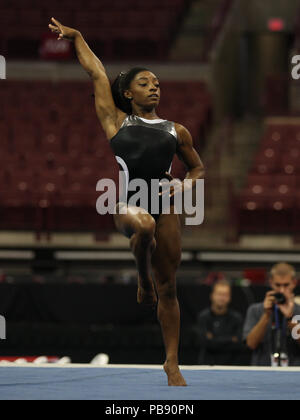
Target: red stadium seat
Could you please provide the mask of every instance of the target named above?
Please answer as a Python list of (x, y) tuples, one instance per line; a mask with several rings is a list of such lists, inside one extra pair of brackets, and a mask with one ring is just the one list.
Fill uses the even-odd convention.
[(293, 227), (294, 204), (295, 202), (295, 194), (291, 192), (284, 194), (279, 195), (277, 190), (273, 193), (269, 194), (266, 204), (266, 231), (274, 233), (288, 233), (292, 231)]
[(288, 134), (286, 140), (288, 144), (293, 144), (298, 145), (299, 148), (300, 146), (300, 125), (290, 126), (289, 129)]
[(90, 192), (95, 192), (97, 183), (99, 179), (98, 174), (94, 172), (88, 167), (81, 167), (78, 171), (74, 172), (70, 171), (68, 173), (68, 190), (75, 192), (81, 192), (79, 193)]
[(28, 192), (18, 192), (18, 195), (14, 192), (10, 192), (4, 193), (0, 191), (0, 230), (19, 229), (21, 230), (32, 229), (34, 230), (39, 229), (39, 225), (38, 210), (34, 203), (33, 198)]
[(82, 153), (84, 149), (84, 144), (86, 141), (85, 135), (86, 137), (85, 129), (83, 126), (79, 126), (73, 125), (68, 128), (65, 132), (65, 138), (66, 140), (68, 153), (72, 153), (72, 150), (76, 150)]
[(271, 174), (277, 171), (279, 165), (277, 160), (271, 160), (267, 161), (264, 157), (262, 158), (260, 157), (255, 160), (254, 165), (252, 170), (254, 174), (255, 173), (263, 175), (267, 174)]
[(298, 173), (300, 173), (300, 168), (299, 166), (300, 162), (300, 158), (298, 157), (294, 157), (287, 154), (288, 155), (284, 155), (281, 159), (280, 165), (281, 171), (287, 175), (294, 175)]
[(39, 149), (44, 153), (52, 152), (55, 153), (64, 153), (65, 151), (65, 140), (62, 134), (59, 130), (55, 129), (51, 129), (41, 133)]
[(8, 175), (5, 169), (6, 168), (0, 168), (0, 190), (7, 190), (8, 188)]
[(238, 219), (237, 223), (239, 232), (242, 233), (258, 233), (262, 234), (265, 232), (266, 224), (266, 200), (265, 196), (261, 196), (250, 193), (244, 192), (239, 198), (237, 203), (238, 209)]
[(272, 178), (272, 185), (274, 188), (278, 188), (281, 189), (285, 187), (292, 189), (296, 188), (297, 183), (297, 179), (296, 176), (290, 175), (285, 175), (279, 174), (281, 175), (274, 175)]
[(20, 124), (18, 125), (13, 125), (12, 129), (13, 143), (14, 150), (34, 150), (37, 146), (37, 134), (35, 126), (34, 126), (30, 124)]
[(20, 172), (13, 171), (15, 172), (10, 172), (8, 175), (8, 183), (6, 184), (7, 190), (11, 192), (12, 193), (18, 194), (25, 193), (23, 194), (30, 193), (36, 191), (37, 187), (37, 180), (34, 174), (35, 173), (30, 172), (18, 171)]
[(18, 14), (11, 8), (0, 8), (0, 24), (2, 28), (7, 27), (5, 26), (15, 25), (19, 23)]
[(251, 175), (251, 173), (248, 177), (247, 184), (247, 188), (254, 194), (262, 194), (271, 187), (273, 178), (269, 175)]
[(36, 9), (34, 10), (20, 10), (18, 15), (19, 17), (20, 24), (31, 25), (38, 25), (42, 26), (44, 18), (44, 16), (41, 10)]
[(285, 144), (281, 137), (276, 133), (271, 137), (265, 137), (263, 138), (261, 143), (261, 147), (265, 149), (272, 148), (276, 150), (277, 152), (282, 150), (285, 146)]

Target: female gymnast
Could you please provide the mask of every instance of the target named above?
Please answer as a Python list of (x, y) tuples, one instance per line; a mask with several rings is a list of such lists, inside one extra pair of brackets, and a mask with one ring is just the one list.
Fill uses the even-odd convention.
[[(204, 169), (200, 158), (193, 146), (192, 138), (188, 130), (180, 124), (161, 119), (155, 114), (160, 98), (160, 86), (157, 77), (148, 69), (137, 67), (119, 75), (111, 86), (103, 64), (91, 50), (78, 30), (64, 26), (53, 17), (49, 27), (52, 32), (59, 34), (58, 40), (66, 39), (74, 43), (79, 62), (91, 77), (94, 87), (96, 113), (109, 141), (120, 167), (130, 179), (138, 178), (143, 179), (149, 184), (151, 179), (163, 179), (174, 180), (169, 171), (175, 152), (188, 168), (187, 178), (194, 189), (197, 179), (204, 179)], [(117, 230), (130, 239), (130, 246), (135, 258), (138, 274), (138, 289), (137, 298), (138, 302), (153, 305), (157, 303), (157, 313), (163, 336), (166, 354), (164, 369), (167, 375), (169, 386), (187, 386), (178, 364), (178, 353), (180, 330), (180, 311), (176, 291), (176, 273), (181, 261), (181, 222), (178, 214), (174, 213), (174, 202), (171, 201), (169, 214), (152, 214), (141, 206), (127, 205), (129, 194), (127, 194), (127, 200), (118, 202), (115, 209), (114, 219)], [(174, 196), (184, 184), (177, 180), (169, 195), (173, 201)], [(159, 192), (161, 200), (163, 192)]]

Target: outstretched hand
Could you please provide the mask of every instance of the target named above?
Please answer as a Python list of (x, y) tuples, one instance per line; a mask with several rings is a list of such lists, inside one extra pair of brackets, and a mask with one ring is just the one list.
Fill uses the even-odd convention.
[(76, 30), (72, 28), (62, 25), (59, 21), (52, 17), (51, 19), (52, 23), (52, 24), (47, 25), (53, 33), (58, 33), (59, 35), (57, 39), (57, 40), (66, 39), (70, 41), (73, 41), (76, 36), (79, 32)]

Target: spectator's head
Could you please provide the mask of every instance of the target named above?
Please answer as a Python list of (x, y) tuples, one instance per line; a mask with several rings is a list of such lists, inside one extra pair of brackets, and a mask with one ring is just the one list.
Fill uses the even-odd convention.
[(273, 266), (270, 273), (270, 284), (273, 290), (277, 293), (281, 293), (285, 294), (286, 293), (293, 292), (297, 284), (296, 274), (295, 270), (293, 266), (289, 264), (281, 262)]
[(221, 280), (221, 281), (216, 282), (212, 289), (212, 291), (210, 297), (212, 305), (212, 309), (218, 312), (226, 312), (231, 301), (231, 288), (230, 283), (225, 280)]

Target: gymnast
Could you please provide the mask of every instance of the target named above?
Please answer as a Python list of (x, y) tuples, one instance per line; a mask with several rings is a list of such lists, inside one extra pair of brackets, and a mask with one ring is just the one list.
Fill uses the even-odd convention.
[(137, 302), (157, 306), (157, 315), (161, 326), (166, 355), (164, 366), (169, 386), (187, 386), (181, 373), (178, 362), (178, 354), (180, 331), (180, 310), (176, 290), (176, 273), (181, 261), (181, 220), (174, 210), (174, 196), (180, 191), (184, 191), (183, 182), (174, 179), (170, 173), (173, 158), (176, 153), (188, 169), (185, 179), (189, 179), (192, 190), (198, 179), (204, 179), (204, 168), (200, 158), (193, 146), (193, 142), (190, 132), (181, 124), (159, 118), (156, 112), (160, 99), (160, 86), (158, 78), (149, 70), (143, 67), (136, 67), (126, 72), (121, 72), (111, 86), (104, 65), (91, 50), (78, 30), (64, 26), (53, 17), (49, 27), (52, 32), (59, 34), (58, 40), (65, 39), (73, 42), (79, 62), (93, 80), (96, 112), (108, 140), (112, 148), (121, 171), (126, 174), (127, 182), (133, 179), (144, 179), (149, 186), (152, 179), (175, 181), (169, 192), (159, 191), (160, 200), (167, 193), (171, 201), (169, 214), (162, 213), (161, 209), (156, 213), (147, 210), (153, 207), (145, 207), (127, 204), (132, 194), (129, 190), (124, 200), (116, 203), (114, 219), (117, 230), (129, 239), (131, 249), (135, 258), (138, 274), (138, 283)]

